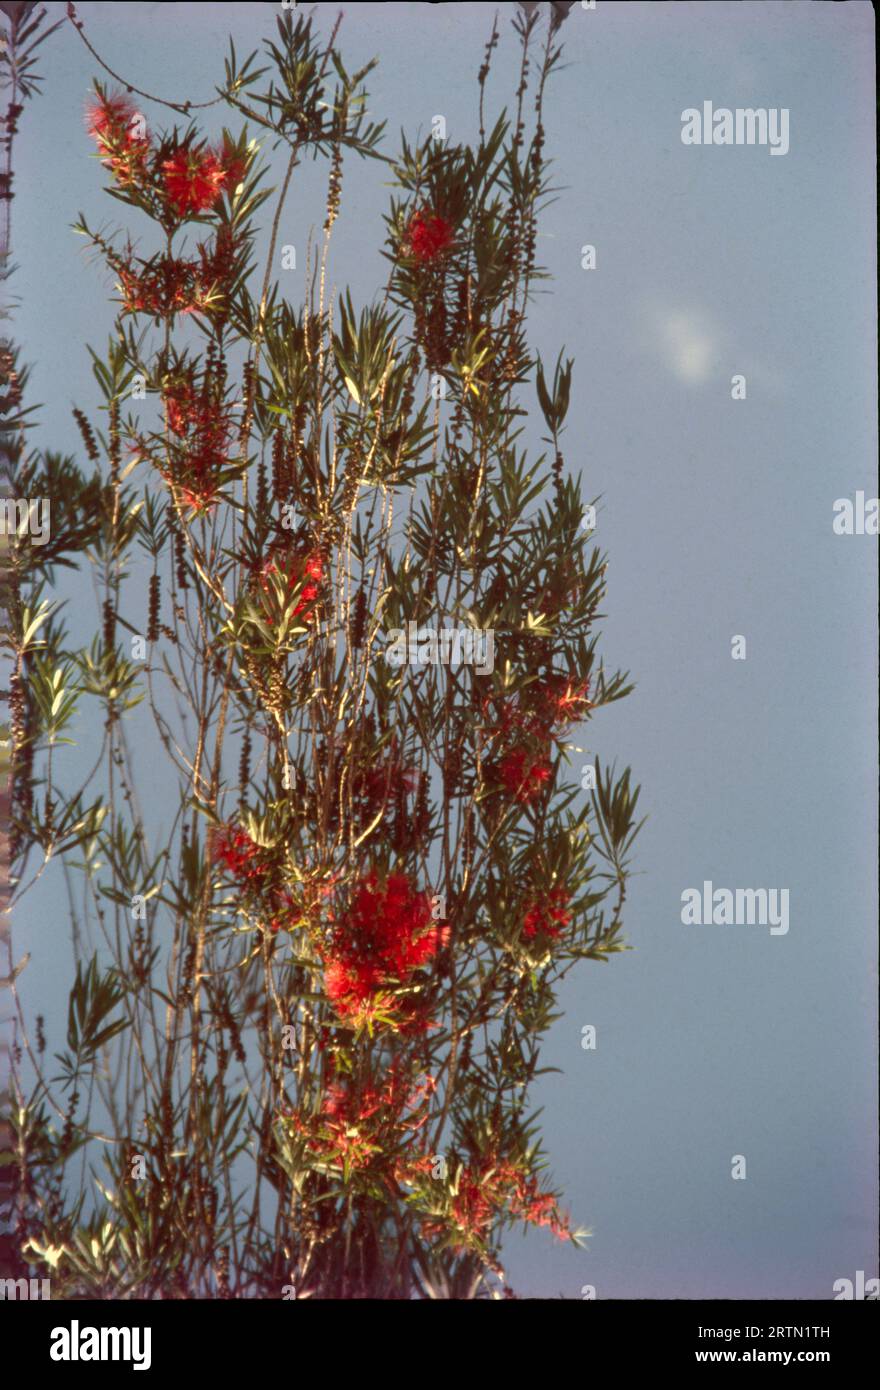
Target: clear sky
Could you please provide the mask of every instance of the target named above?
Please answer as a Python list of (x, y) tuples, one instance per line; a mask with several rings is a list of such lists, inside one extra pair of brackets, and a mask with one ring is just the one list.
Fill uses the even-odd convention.
[[(562, 345), (577, 360), (565, 450), (589, 497), (601, 493), (598, 532), (610, 561), (603, 653), (637, 679), (635, 695), (596, 717), (583, 741), (604, 760), (632, 764), (650, 818), (640, 838), (625, 924), (632, 952), (573, 972), (543, 1062), (560, 1068), (539, 1090), (549, 1163), (577, 1221), (595, 1232), (585, 1253), (538, 1233), (512, 1237), (505, 1252), (512, 1284), (520, 1294), (612, 1297), (831, 1298), (835, 1279), (876, 1274), (877, 538), (833, 534), (834, 500), (876, 491), (874, 16), (869, 3), (598, 3), (592, 12), (575, 5), (564, 27), (567, 66), (550, 85), (546, 134), (562, 193), (544, 217), (539, 252), (554, 278), (531, 311), (531, 341), (552, 361)], [(32, 401), (44, 402), (36, 441), (69, 452), (80, 448), (69, 407), (96, 405), (85, 343), (102, 348), (110, 328), (109, 279), (68, 228), (81, 210), (96, 228), (127, 215), (105, 195), (81, 116), (96, 64), (68, 24), (41, 49), (44, 95), (27, 107), (18, 146), (12, 258), (18, 263), (15, 335), (33, 369)], [(340, 42), (350, 69), (377, 54), (371, 112), (388, 120), (387, 148), (444, 114), (451, 140), (475, 136), (475, 80), (495, 5), (345, 4)], [(174, 100), (210, 98), (232, 33), (241, 55), (273, 31), (276, 4), (81, 3), (77, 8), (104, 60), (138, 86)], [(30, 1011), (47, 1013), (50, 1051), (63, 1045), (62, 1003), (69, 979), (64, 883), (49, 877), (15, 921), (16, 954), (33, 951), (23, 996)], [(382, 166), (349, 162), (333, 256), (333, 282), (368, 300), (382, 280)], [(702, 105), (788, 109), (790, 150), (782, 157), (761, 146), (686, 146), (680, 139), (682, 111)], [(681, 893), (710, 879), (716, 887), (789, 889), (789, 932), (757, 926), (682, 925)], [(281, 235), (300, 248), (323, 215), (321, 186), (308, 168), (297, 172)], [(490, 92), (499, 107), (514, 87), (515, 40), (505, 30)], [(731, 377), (746, 376), (746, 400), (731, 399)], [(731, 1179), (732, 1156), (746, 1156), (747, 1179)], [(596, 1051), (581, 1048), (583, 1025), (597, 1027)], [(581, 269), (581, 247), (596, 246), (596, 269)], [(731, 659), (733, 636), (746, 637), (746, 660)], [(314, 6), (326, 33), (338, 7)]]

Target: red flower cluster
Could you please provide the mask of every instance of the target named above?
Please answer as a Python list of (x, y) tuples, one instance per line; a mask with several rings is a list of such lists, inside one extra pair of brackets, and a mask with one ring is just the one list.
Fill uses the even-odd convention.
[(524, 1177), (520, 1174), (517, 1184), (513, 1209), (515, 1214), (525, 1221), (538, 1226), (549, 1226), (553, 1234), (562, 1239), (568, 1239), (570, 1232), (570, 1219), (559, 1212), (556, 1200), (552, 1194), (539, 1192), (537, 1176)]
[(89, 103), (87, 114), (87, 129), (104, 156), (102, 163), (111, 170), (120, 186), (132, 185), (146, 177), (150, 141), (142, 117), (128, 98), (121, 93), (94, 99)]
[(570, 1229), (569, 1220), (559, 1213), (556, 1200), (552, 1194), (539, 1192), (537, 1177), (526, 1172), (520, 1164), (503, 1159), (498, 1154), (490, 1153), (463, 1167), (459, 1172), (445, 1221), (431, 1221), (424, 1224), (425, 1235), (438, 1237), (448, 1233), (448, 1222), (456, 1228), (457, 1238), (453, 1238), (453, 1248), (463, 1250), (477, 1242), (485, 1242), (490, 1235), (494, 1224), (501, 1217), (511, 1215), (536, 1225), (549, 1225), (556, 1236), (567, 1239)]
[(407, 982), (416, 970), (424, 966), (448, 940), (448, 929), (433, 923), (430, 895), (415, 891), (406, 874), (392, 873), (383, 883), (373, 870), (357, 886), (350, 907), (333, 932), (329, 946), (325, 948), (325, 989), (340, 1017), (362, 1023), (378, 1013), (400, 1013), (402, 1005), (391, 992), (396, 985)]
[(131, 101), (120, 93), (90, 99), (87, 108), (87, 126), (89, 134), (101, 145), (109, 146), (127, 138), (137, 113)]
[(522, 934), (524, 939), (532, 940), (538, 937), (555, 939), (561, 935), (563, 929), (568, 926), (571, 920), (571, 913), (566, 910), (570, 895), (564, 887), (557, 886), (529, 909), (524, 917)]
[[(260, 583), (264, 594), (270, 594), (269, 575), (276, 574), (283, 578), (289, 597), (299, 589), (299, 596), (292, 612), (292, 617), (301, 617), (301, 621), (307, 624), (315, 619), (315, 610), (311, 607), (320, 594), (320, 583), (324, 574), (324, 563), (320, 553), (316, 551), (304, 556), (289, 551), (283, 558), (279, 555), (263, 564)], [(273, 618), (267, 618), (271, 626), (274, 622)]]
[(292, 930), (302, 923), (304, 913), (289, 892), (277, 883), (278, 867), (271, 852), (255, 843), (241, 826), (229, 825), (213, 830), (209, 838), (209, 852), (213, 863), (222, 865), (229, 876), (235, 879), (244, 897), (257, 907), (264, 927), (274, 934), (281, 930)]
[(413, 768), (405, 768), (398, 758), (392, 756), (387, 762), (357, 771), (353, 778), (354, 794), (364, 802), (367, 814), (373, 815), (386, 803), (393, 805), (397, 796), (401, 794), (410, 795), (418, 788), (419, 780), (417, 771)]
[(427, 1122), (429, 1102), (435, 1088), (433, 1078), (425, 1075), (415, 1084), (393, 1063), (380, 1084), (368, 1081), (358, 1086), (351, 1078), (329, 1085), (317, 1114), (306, 1116), (296, 1112), (290, 1117), (294, 1129), (305, 1137), (308, 1148), (329, 1162), (331, 1167), (347, 1167), (351, 1170), (365, 1168), (376, 1155), (409, 1144)]
[(414, 214), (409, 224), (407, 234), (407, 243), (410, 253), (422, 263), (429, 263), (435, 260), (453, 244), (454, 234), (452, 226), (440, 215), (419, 210)]
[(546, 760), (534, 754), (525, 746), (518, 746), (502, 756), (497, 763), (496, 771), (498, 778), (506, 790), (519, 802), (526, 803), (533, 801), (541, 795), (552, 776), (552, 768)]
[(490, 695), (484, 703), (484, 713), (494, 715), (487, 728), (491, 737), (498, 739), (505, 749), (490, 766), (490, 774), (517, 802), (530, 803), (540, 797), (549, 785), (553, 775), (550, 757), (552, 743), (560, 737), (566, 725), (579, 718), (589, 707), (587, 696), (588, 682), (577, 684), (565, 675), (555, 674), (542, 681), (534, 681), (515, 697)]
[(127, 261), (113, 260), (119, 276), (125, 311), (129, 313), (145, 313), (155, 317), (170, 317), (178, 313), (209, 312), (218, 308), (235, 269), (235, 246), (230, 228), (220, 227), (211, 245), (201, 244), (197, 247), (198, 260), (188, 259), (164, 254), (149, 261), (137, 260), (129, 253)]
[(173, 452), (172, 476), (188, 505), (197, 511), (212, 506), (216, 500), (217, 474), (227, 464), (233, 420), (225, 407), (207, 392), (198, 393), (189, 381), (181, 381), (167, 387), (163, 396), (169, 430), (178, 437), (180, 444)]
[(325, 768), (332, 768), (334, 786), (328, 797), (328, 826), (333, 832), (350, 825), (358, 834), (371, 826), (374, 833), (378, 826), (387, 846), (401, 858), (423, 846), (430, 833), (431, 813), (428, 776), (407, 759), (396, 736), (392, 734), (387, 742), (378, 740), (375, 728), (368, 723), (359, 738), (352, 730), (344, 737), (330, 737), (319, 746), (319, 755)]
[(129, 313), (146, 313), (154, 317), (171, 316), (179, 312), (191, 312), (194, 307), (194, 279), (192, 264), (164, 254), (151, 263), (141, 262), (142, 272), (135, 271), (133, 261), (119, 268), (120, 283), (125, 311)]
[(201, 243), (196, 247), (199, 260), (199, 279), (203, 287), (218, 285), (223, 288), (227, 287), (233, 278), (235, 270), (236, 244), (232, 230), (228, 225), (221, 225), (217, 230), (212, 244)]
[(583, 717), (591, 706), (588, 697), (589, 681), (575, 683), (566, 675), (557, 673), (539, 685), (538, 698), (545, 709), (544, 717), (551, 727), (572, 723)]
[(121, 186), (139, 186), (154, 193), (161, 201), (173, 221), (199, 215), (215, 207), (222, 193), (235, 188), (244, 177), (247, 161), (239, 157), (228, 142), (219, 150), (188, 142), (177, 146), (168, 154), (168, 144), (154, 151), (142, 119), (126, 95), (99, 92), (88, 107), (87, 126), (104, 157), (102, 162), (110, 169)]
[(405, 764), (396, 735), (392, 735), (387, 748), (373, 764), (368, 766), (358, 765), (352, 771), (351, 783), (353, 799), (359, 804), (362, 823), (372, 820), (383, 807), (390, 813), (402, 797), (406, 798), (418, 792), (420, 785), (420, 774), (415, 767)]
[(228, 825), (214, 830), (210, 843), (211, 855), (213, 862), (222, 864), (229, 874), (243, 886), (259, 888), (264, 882), (269, 870), (264, 849), (255, 843), (241, 826)]
[(198, 150), (191, 147), (183, 147), (161, 165), (163, 183), (168, 201), (182, 220), (190, 213), (197, 215), (212, 208), (218, 200), (229, 175), (216, 155), (209, 150)]
[(521, 734), (538, 738), (548, 738), (559, 735), (567, 725), (582, 717), (591, 705), (587, 697), (588, 682), (577, 683), (564, 674), (556, 673), (542, 680), (535, 681), (525, 687), (517, 696), (509, 697), (496, 694), (488, 696), (484, 702), (484, 711), (488, 713), (494, 709), (494, 722), (488, 726), (491, 733), (505, 737)]

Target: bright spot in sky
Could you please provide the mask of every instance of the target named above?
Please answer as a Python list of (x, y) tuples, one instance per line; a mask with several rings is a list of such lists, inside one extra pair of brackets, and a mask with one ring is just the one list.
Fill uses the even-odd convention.
[(697, 383), (706, 379), (716, 347), (714, 335), (693, 313), (673, 312), (662, 317), (659, 324), (661, 345), (664, 358), (674, 374), (686, 382)]

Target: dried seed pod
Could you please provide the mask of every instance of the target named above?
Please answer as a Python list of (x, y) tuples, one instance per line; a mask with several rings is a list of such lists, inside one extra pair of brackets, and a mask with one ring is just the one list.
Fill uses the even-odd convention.
[(100, 456), (95, 436), (91, 426), (81, 409), (74, 407), (73, 414), (80, 431), (89, 460), (96, 464), (99, 460)]
[(180, 530), (176, 528), (174, 539), (177, 585), (181, 591), (186, 590), (190, 587), (188, 581), (186, 571), (186, 554), (184, 538)]
[(286, 499), (286, 493), (284, 475), (284, 434), (280, 428), (275, 431), (273, 438), (271, 459), (272, 465), (272, 497), (279, 506), (283, 504)]
[(103, 639), (106, 652), (112, 652), (115, 647), (115, 635), (116, 615), (112, 601), (108, 598), (103, 603)]
[(352, 643), (355, 648), (362, 648), (365, 642), (367, 618), (367, 603), (365, 591), (361, 586), (356, 596), (352, 621)]
[(249, 729), (246, 729), (244, 734), (239, 765), (239, 789), (240, 797), (243, 801), (246, 796), (250, 781), (251, 738)]
[(150, 577), (149, 590), (149, 606), (147, 636), (147, 642), (153, 643), (158, 641), (160, 632), (161, 583), (159, 574), (154, 574)]
[(431, 819), (428, 789), (429, 778), (426, 773), (422, 773), (419, 780), (419, 786), (414, 815), (414, 822), (416, 837), (419, 841), (426, 838), (430, 830)]

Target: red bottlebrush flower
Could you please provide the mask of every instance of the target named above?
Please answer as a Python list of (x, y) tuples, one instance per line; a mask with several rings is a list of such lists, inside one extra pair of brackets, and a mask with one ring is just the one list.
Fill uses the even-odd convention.
[(199, 244), (197, 248), (200, 264), (200, 278), (206, 286), (218, 285), (225, 286), (232, 280), (235, 268), (235, 241), (231, 227), (224, 225), (218, 228), (212, 245)]
[(359, 948), (378, 954), (387, 967), (401, 979), (424, 964), (438, 951), (440, 944), (440, 930), (433, 925), (431, 899), (427, 893), (415, 892), (407, 876), (401, 873), (389, 874), (383, 890), (374, 871), (358, 888), (345, 928)]
[(234, 879), (253, 917), (262, 929), (274, 935), (283, 930), (292, 932), (303, 923), (303, 910), (289, 891), (277, 883), (278, 867), (272, 852), (254, 842), (241, 826), (232, 824), (210, 829), (208, 839), (208, 855), (212, 864), (221, 867), (230, 878)]
[(425, 1234), (437, 1236), (452, 1234), (451, 1246), (457, 1250), (465, 1250), (475, 1242), (484, 1243), (490, 1235), (493, 1224), (501, 1217), (516, 1192), (516, 1186), (519, 1175), (516, 1168), (493, 1152), (488, 1152), (459, 1168), (455, 1184), (456, 1190), (446, 1214), (446, 1221), (452, 1228), (442, 1221), (425, 1223)]
[(456, 1226), (467, 1236), (482, 1239), (488, 1234), (496, 1214), (496, 1203), (489, 1185), (480, 1181), (479, 1175), (467, 1169), (459, 1177), (457, 1193), (453, 1201), (451, 1215)]
[(550, 724), (555, 725), (571, 723), (583, 717), (590, 704), (588, 699), (589, 681), (577, 683), (564, 674), (554, 674), (537, 688), (536, 697), (540, 702), (544, 719)]
[(493, 737), (500, 736), (505, 737), (510, 735), (511, 731), (521, 729), (524, 723), (517, 701), (513, 698), (504, 696), (498, 693), (492, 693), (483, 697), (481, 704), (482, 713), (487, 722), (486, 729)]
[(247, 834), (241, 827), (230, 825), (215, 830), (211, 844), (211, 855), (213, 862), (222, 864), (230, 875), (247, 887), (261, 884), (267, 873), (264, 852)]
[(163, 397), (169, 431), (177, 437), (170, 450), (170, 468), (162, 473), (179, 488), (182, 500), (194, 511), (199, 512), (216, 505), (218, 484), (217, 475), (227, 463), (233, 422), (230, 413), (221, 401), (205, 391), (198, 392), (188, 380), (173, 382), (166, 387)]
[(229, 177), (229, 173), (215, 152), (184, 147), (162, 163), (161, 172), (167, 200), (179, 218), (184, 218), (191, 214), (196, 215), (209, 210), (215, 206)]
[(188, 383), (181, 383), (168, 387), (164, 396), (168, 426), (171, 431), (179, 436), (185, 436), (198, 418), (195, 392)]
[(484, 698), (482, 705), (483, 713), (487, 720), (487, 733), (507, 739), (521, 731), (529, 735), (548, 739), (563, 726), (583, 717), (591, 705), (587, 697), (589, 681), (577, 682), (567, 675), (556, 672), (544, 680), (531, 682), (514, 698), (495, 693)]
[[(383, 1160), (390, 1150), (413, 1149), (416, 1136), (427, 1120), (430, 1099), (435, 1089), (434, 1079), (426, 1074), (415, 1082), (392, 1062), (381, 1084), (367, 1079), (358, 1084), (351, 1078), (331, 1083), (324, 1094), (319, 1112), (307, 1115), (294, 1111), (290, 1116), (295, 1130), (305, 1137), (308, 1148), (325, 1158), (335, 1167), (362, 1168), (374, 1162), (378, 1155)], [(387, 1180), (404, 1166), (399, 1153), (385, 1175)]]
[(207, 395), (198, 393), (188, 381), (170, 384), (163, 395), (169, 428), (180, 437), (193, 438), (205, 451), (210, 447), (225, 460), (225, 454), (232, 423), (229, 413), (220, 402)]
[(200, 490), (185, 485), (180, 488), (180, 500), (192, 513), (198, 515), (209, 512), (217, 503), (216, 492), (206, 485)]
[(247, 172), (249, 161), (246, 156), (239, 156), (230, 142), (225, 140), (222, 152), (219, 156), (225, 172), (225, 180), (224, 187), (233, 192), (243, 181)]
[(324, 984), (327, 995), (342, 1016), (359, 1013), (365, 1005), (369, 1005), (382, 981), (382, 974), (379, 969), (364, 962), (350, 965), (339, 959), (329, 961), (326, 969)]
[(497, 774), (505, 789), (519, 802), (526, 803), (533, 801), (542, 794), (552, 777), (552, 767), (543, 758), (532, 753), (523, 745), (511, 750), (502, 756), (497, 765)]
[(570, 895), (564, 887), (556, 886), (542, 900), (536, 903), (529, 909), (524, 918), (522, 934), (524, 939), (531, 940), (537, 937), (558, 938), (571, 921), (571, 913), (566, 910)]
[(319, 593), (319, 582), (323, 576), (323, 562), (320, 554), (314, 553), (307, 557), (303, 570), (303, 577), (308, 577), (309, 581), (303, 587), (298, 604), (294, 610), (294, 614), (297, 615), (316, 599)]
[(120, 93), (90, 98), (87, 107), (87, 127), (89, 135), (97, 141), (104, 141), (123, 130), (128, 128), (135, 115), (135, 109), (129, 98)]
[(353, 782), (355, 794), (365, 802), (368, 812), (374, 813), (384, 804), (393, 806), (398, 795), (410, 795), (419, 788), (419, 775), (416, 769), (403, 766), (401, 760), (393, 755), (387, 762), (362, 770), (357, 770), (354, 775)]
[(439, 214), (422, 211), (417, 211), (410, 221), (407, 233), (407, 244), (411, 254), (422, 263), (429, 263), (435, 260), (453, 244), (454, 234), (452, 226)]
[(516, 1192), (510, 1207), (522, 1220), (538, 1226), (549, 1226), (553, 1234), (561, 1239), (567, 1239), (570, 1234), (570, 1219), (559, 1212), (556, 1198), (550, 1193), (543, 1193), (538, 1190), (538, 1178), (534, 1175), (527, 1176), (521, 1173), (517, 1176)]
[(143, 118), (125, 94), (117, 93), (93, 97), (87, 108), (87, 130), (105, 157), (101, 162), (114, 173), (118, 183), (124, 186), (137, 182), (146, 172), (146, 159), (150, 145)]
[[(442, 1218), (424, 1223), (425, 1235), (449, 1238), (453, 1249), (464, 1250), (486, 1242), (496, 1221), (511, 1216), (536, 1225), (549, 1225), (556, 1235), (565, 1236), (569, 1233), (568, 1220), (559, 1214), (555, 1196), (538, 1191), (538, 1177), (525, 1171), (521, 1160), (512, 1161), (491, 1150), (461, 1166), (456, 1178), (455, 1192)], [(410, 1164), (410, 1172), (417, 1176), (419, 1168)]]
[(147, 313), (154, 317), (170, 317), (176, 314), (209, 313), (222, 308), (226, 289), (234, 276), (236, 262), (234, 237), (228, 228), (220, 227), (212, 245), (199, 244), (197, 261), (163, 255), (148, 262), (140, 261), (140, 270), (135, 269), (135, 259), (129, 254), (127, 265), (120, 260), (116, 265), (125, 311), (129, 313)]
[(87, 107), (87, 127), (89, 135), (104, 148), (112, 148), (144, 138), (136, 135), (132, 128), (139, 114), (130, 99), (121, 92), (92, 98)]
[(437, 1160), (434, 1155), (422, 1154), (417, 1156), (400, 1158), (395, 1161), (394, 1175), (397, 1182), (411, 1187), (416, 1185), (422, 1177), (432, 1176)]
[(199, 307), (199, 288), (196, 268), (192, 262), (168, 256), (161, 256), (151, 263), (141, 262), (142, 271), (135, 271), (132, 261), (118, 268), (124, 307), (127, 313), (143, 312), (155, 317), (169, 317), (175, 314), (192, 312)]
[(277, 934), (280, 930), (292, 931), (303, 922), (303, 911), (288, 891), (276, 891), (273, 897), (273, 903), (268, 921), (264, 924), (272, 934)]
[(314, 620), (316, 614), (309, 607), (320, 595), (320, 582), (324, 573), (322, 556), (316, 551), (305, 557), (289, 553), (284, 560), (279, 556), (266, 562), (261, 571), (261, 583), (264, 593), (270, 593), (268, 575), (276, 574), (284, 578), (291, 594), (301, 585), (299, 596), (293, 610), (293, 617), (301, 616), (301, 620), (307, 624)]
[(396, 984), (405, 983), (415, 971), (426, 964), (448, 940), (449, 929), (433, 923), (431, 897), (425, 892), (416, 892), (405, 874), (391, 874), (383, 884), (373, 870), (358, 885), (348, 910), (336, 928), (326, 952), (325, 990), (341, 1016), (358, 1020), (374, 1015), (377, 1010), (388, 1014), (399, 1011), (399, 1003), (390, 992)]

